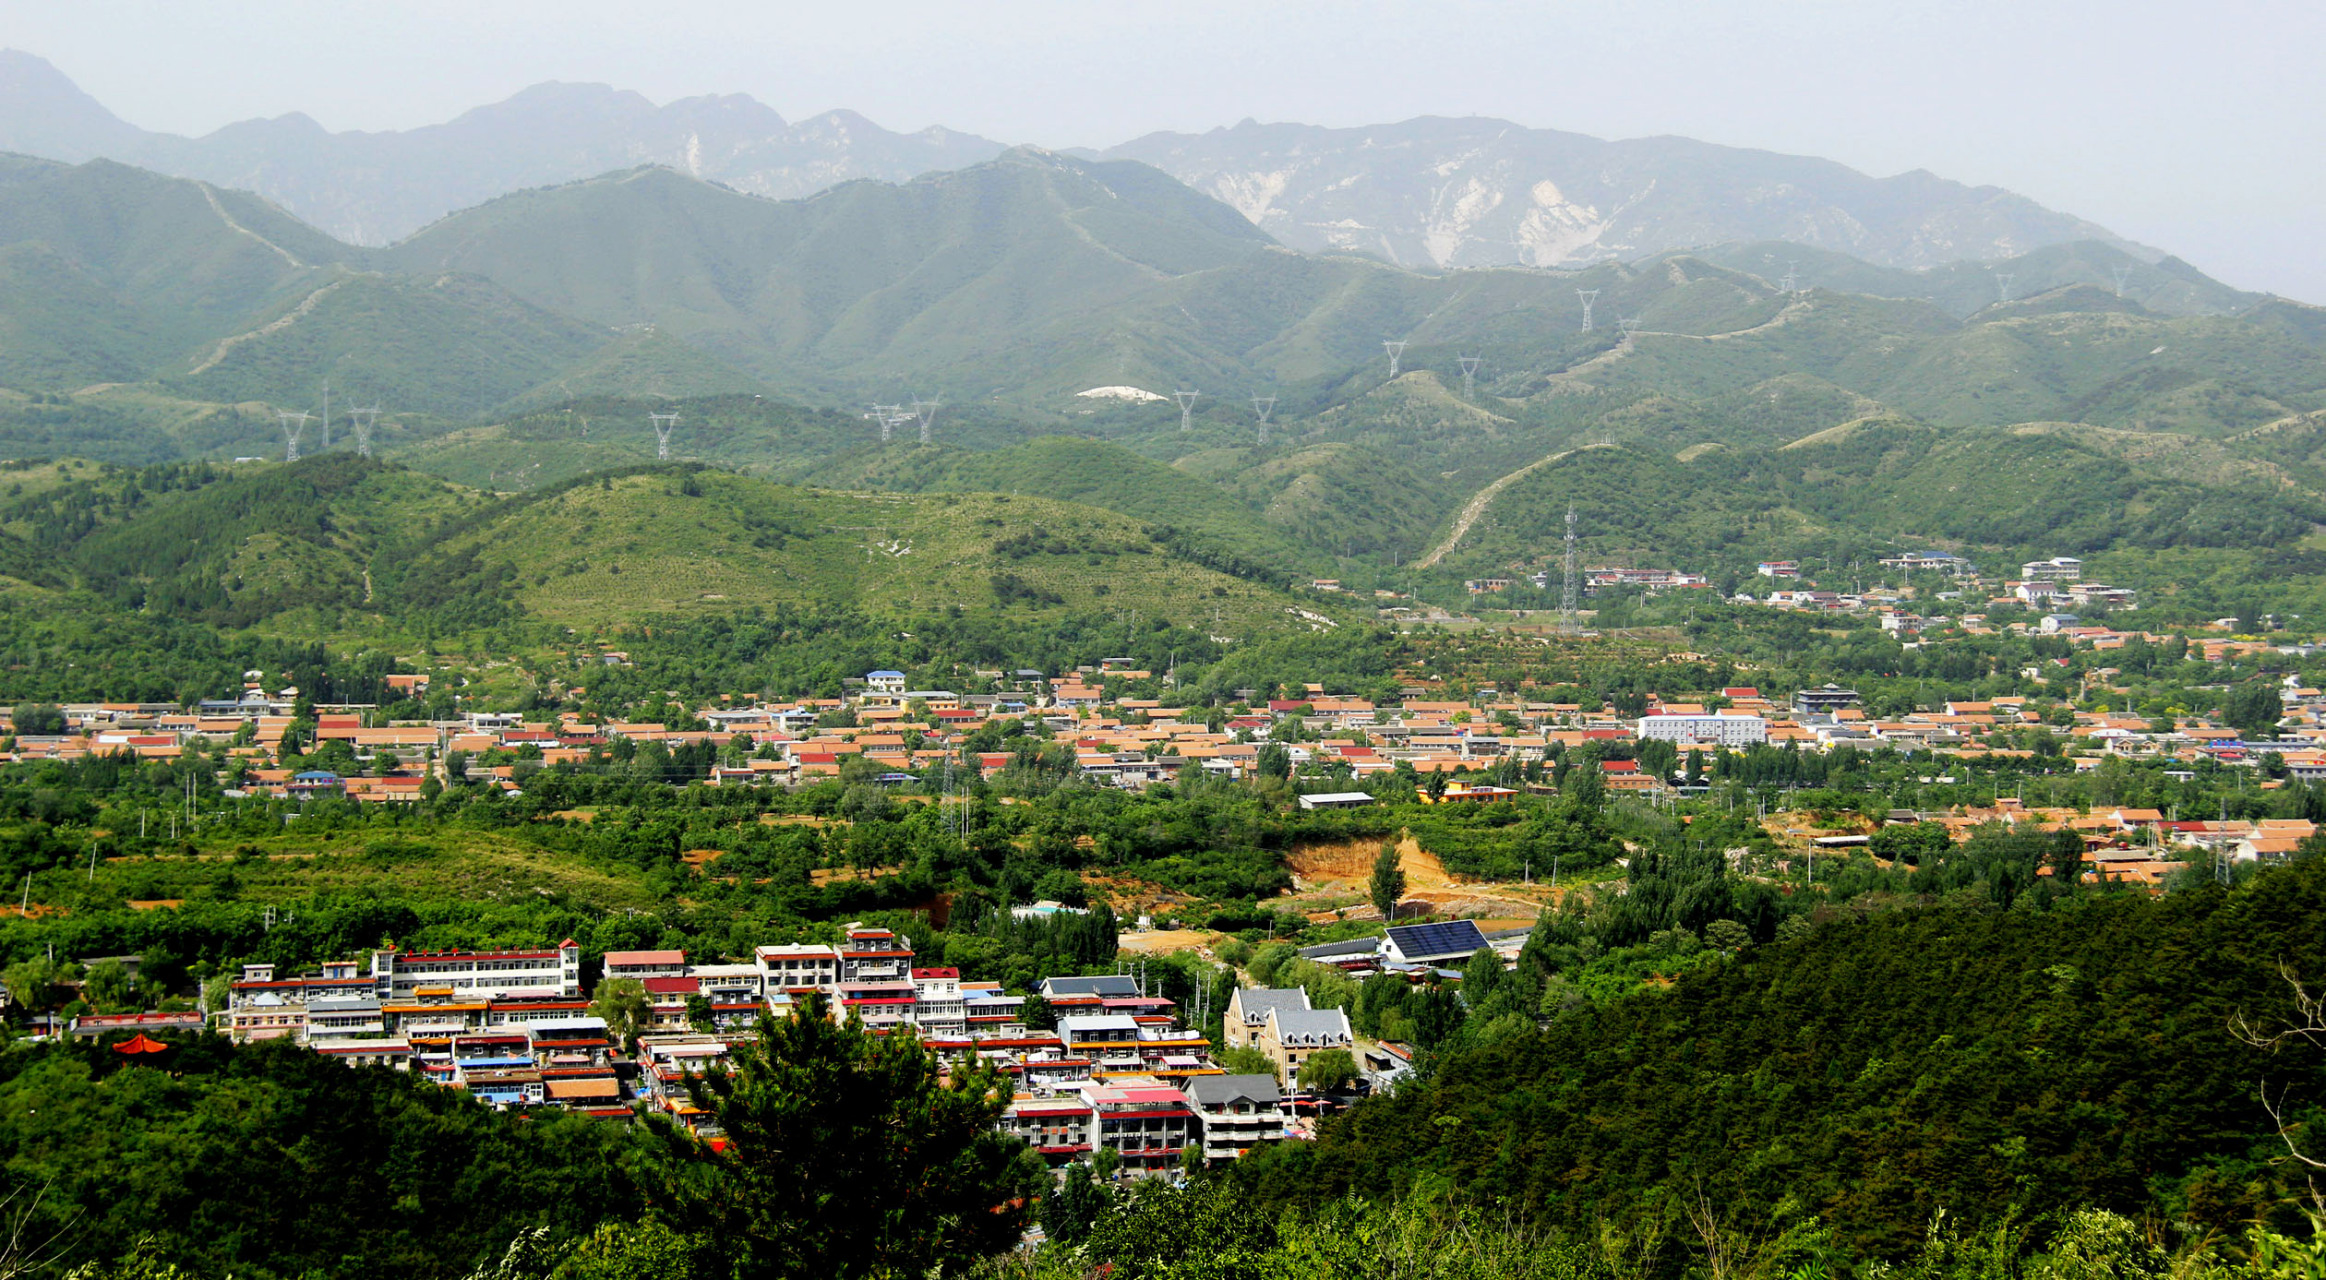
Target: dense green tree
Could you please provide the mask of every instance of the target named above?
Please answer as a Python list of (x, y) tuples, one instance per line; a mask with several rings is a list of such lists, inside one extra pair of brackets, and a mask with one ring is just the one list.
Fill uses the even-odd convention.
[(636, 978), (617, 977), (601, 980), (594, 992), (591, 1006), (593, 1014), (605, 1021), (609, 1032), (628, 1049), (635, 1048), (636, 1037), (650, 1024), (651, 1004), (642, 982)]
[(17, 704), (13, 709), (11, 720), (14, 733), (21, 735), (58, 735), (66, 732), (67, 722), (61, 709), (54, 704), (35, 702)]
[(1385, 920), (1394, 919), (1397, 906), (1404, 896), (1407, 882), (1397, 845), (1394, 841), (1384, 841), (1373, 863), (1368, 884), (1368, 898)]
[(1358, 1072), (1353, 1056), (1348, 1050), (1335, 1048), (1316, 1052), (1301, 1064), (1297, 1079), (1302, 1088), (1323, 1093), (1342, 1093), (1357, 1080)]
[(1044, 1233), (1052, 1240), (1067, 1246), (1077, 1245), (1085, 1238), (1109, 1204), (1110, 1196), (1094, 1179), (1090, 1164), (1076, 1160), (1062, 1169), (1057, 1186), (1041, 1199), (1039, 1217)]
[(2284, 714), (2283, 700), (2277, 688), (2265, 682), (2251, 681), (2234, 686), (2224, 697), (2221, 708), (2221, 719), (2239, 730), (2246, 739), (2275, 738), (2277, 724)]
[(993, 1128), (1011, 1095), (997, 1071), (959, 1063), (945, 1079), (937, 1056), (912, 1036), (874, 1036), (855, 1022), (834, 1022), (818, 993), (807, 998), (791, 1018), (765, 1020), (757, 1039), (736, 1052), (733, 1066), (689, 1081), (695, 1099), (725, 1135), (725, 1150), (713, 1158), (722, 1177), (709, 1215), (743, 1278), (902, 1277), (956, 1271), (1015, 1245), (1047, 1176), (1037, 1156)]

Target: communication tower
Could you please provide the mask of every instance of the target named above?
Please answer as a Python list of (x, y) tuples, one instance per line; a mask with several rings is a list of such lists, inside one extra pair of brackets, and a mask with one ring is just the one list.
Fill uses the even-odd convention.
[(1389, 361), (1389, 376), (1392, 380), (1398, 376), (1402, 354), (1409, 343), (1402, 340), (1384, 340), (1383, 345)]
[(1593, 305), (1600, 291), (1596, 289), (1588, 290), (1578, 289), (1577, 293), (1581, 301), (1582, 315), (1581, 332), (1588, 333), (1593, 332)]
[(302, 411), (280, 411), (279, 415), (286, 438), (286, 462), (295, 462), (300, 458), (299, 439), (306, 424), (313, 416)]
[(658, 445), (658, 460), (668, 460), (670, 455), (670, 440), (680, 420), (680, 414), (672, 413), (650, 413), (650, 420), (656, 436)]
[(1561, 632), (1572, 635), (1577, 629), (1576, 606), (1577, 553), (1577, 515), (1571, 502), (1565, 518), (1565, 536), (1563, 570), (1563, 583), (1560, 614)]
[(1482, 358), (1474, 356), (1457, 357), (1464, 380), (1464, 399), (1474, 399), (1474, 383), (1475, 375), (1482, 362)]
[(1193, 404), (1201, 393), (1194, 390), (1179, 390), (1174, 392), (1174, 397), (1181, 410), (1183, 432), (1191, 429), (1192, 423), (1191, 417)]

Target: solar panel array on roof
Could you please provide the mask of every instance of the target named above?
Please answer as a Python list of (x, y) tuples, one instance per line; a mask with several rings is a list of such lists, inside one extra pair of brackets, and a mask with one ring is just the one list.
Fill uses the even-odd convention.
[(1488, 944), (1478, 925), (1472, 919), (1449, 922), (1389, 927), (1386, 931), (1391, 946), (1408, 961), (1417, 961), (1425, 958), (1467, 955)]

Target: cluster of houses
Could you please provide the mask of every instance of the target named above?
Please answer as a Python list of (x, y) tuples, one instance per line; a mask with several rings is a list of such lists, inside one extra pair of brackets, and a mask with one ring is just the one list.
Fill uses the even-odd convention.
[[(2159, 888), (2171, 876), (2194, 865), (2222, 867), (2241, 862), (2281, 861), (2291, 857), (2318, 832), (2316, 824), (2306, 819), (2182, 820), (2154, 808), (2124, 808), (2088, 813), (2076, 809), (2027, 805), (2018, 799), (2005, 797), (1988, 806), (1966, 806), (1931, 812), (1900, 810), (1889, 815), (1890, 823), (1925, 822), (1941, 825), (1959, 842), (1990, 823), (2049, 832), (2073, 831), (2085, 845), (2082, 880), (2087, 883), (2120, 883)], [(1853, 835), (1812, 837), (1813, 843), (1828, 850), (1867, 843), (1867, 837)], [(2056, 875), (2056, 869), (2046, 865), (2036, 873), (2043, 878)]]
[[(629, 1026), (608, 1026), (609, 1000), (584, 997), (580, 945), (521, 950), (420, 952), (388, 947), (302, 975), (278, 975), (271, 964), (245, 965), (210, 1024), (237, 1041), (285, 1040), (347, 1062), (405, 1069), (499, 1106), (562, 1108), (611, 1119), (659, 1110), (710, 1138), (719, 1135), (692, 1101), (686, 1077), (724, 1063), (764, 1016), (791, 1016), (812, 992), (826, 996), (831, 1017), (852, 1017), (876, 1034), (911, 1032), (950, 1062), (979, 1061), (999, 1071), (1013, 1093), (1001, 1124), (1059, 1163), (1111, 1148), (1130, 1171), (1178, 1168), (1194, 1146), (1205, 1160), (1229, 1160), (1257, 1144), (1299, 1134), (1322, 1104), (1286, 1089), (1312, 1056), (1335, 1048), (1356, 1055), (1358, 1045), (1344, 1011), (1313, 1009), (1300, 989), (1237, 991), (1224, 1019), (1226, 1047), (1257, 1049), (1274, 1067), (1269, 1074), (1230, 1074), (1219, 1066), (1207, 1035), (1183, 1025), (1178, 1008), (1130, 975), (1052, 977), (1037, 988), (1056, 1025), (1029, 1026), (1026, 999), (944, 967), (917, 967), (908, 937), (859, 922), (846, 926), (838, 944), (762, 945), (747, 963), (695, 963), (679, 950), (612, 951), (603, 955), (601, 982), (634, 981), (644, 1009)], [(1400, 926), (1376, 946), (1369, 962), (1419, 977), (1467, 959), (1476, 926), (1460, 938), (1422, 940), (1427, 926)], [(1406, 1071), (1411, 1054), (1393, 1045), (1373, 1054), (1380, 1079)]]
[[(2326, 696), (2288, 680), (2278, 740), (2259, 746), (2205, 717), (2179, 716), (2169, 728), (2130, 714), (2081, 712), (2056, 725), (2012, 697), (1877, 718), (1860, 707), (1856, 692), (1830, 685), (1771, 700), (1754, 687), (1727, 687), (1705, 702), (1648, 700), (1644, 714), (1624, 716), (1608, 708), (1531, 700), (1489, 689), (1468, 700), (1432, 699), (1419, 687), (1394, 704), (1321, 693), (1262, 702), (1233, 717), (1121, 695), (1119, 682), (1151, 674), (1117, 663), (1051, 680), (1036, 672), (1009, 673), (1026, 691), (978, 695), (911, 689), (898, 671), (872, 671), (842, 698), (703, 708), (707, 729), (479, 712), (448, 723), (365, 725), (365, 708), (317, 710), (315, 735), (347, 743), (360, 773), (252, 767), (230, 799), (254, 793), (294, 800), (337, 796), (368, 803), (416, 802), (453, 757), (499, 761), (467, 766), (467, 777), (515, 792), (525, 776), (515, 760), (595, 766), (616, 744), (715, 745), (724, 759), (710, 769), (709, 784), (796, 786), (842, 775), (901, 782), (953, 765), (991, 777), (1018, 763), (1019, 750), (969, 751), (970, 734), (1007, 719), (1038, 727), (1037, 736), (1011, 739), (1013, 747), (1064, 748), (1075, 772), (1088, 781), (1135, 789), (1200, 773), (1228, 778), (1246, 777), (1273, 743), (1293, 765), (1361, 780), (1388, 770), (1448, 774), (1550, 759), (1557, 752), (1598, 743), (1619, 758), (1635, 742), (1663, 741), (1685, 750), (1739, 750), (1766, 743), (1823, 751), (1847, 744), (1970, 756), (2027, 751), (2009, 737), (2034, 728), (2083, 745), (2074, 755), (2088, 767), (2113, 754), (2249, 765), (2273, 751), (2301, 782), (2326, 779)], [(66, 708), (73, 733), (17, 741), (19, 758), (124, 751), (173, 757), (191, 742), (278, 720), (279, 695), (252, 694), (250, 718), (197, 715), (141, 704), (90, 704)], [(2099, 651), (2169, 637), (2073, 627), (2058, 634)], [(1616, 759), (1604, 770), (1612, 786), (1653, 790), (1672, 784)], [(2237, 640), (2197, 640), (2191, 654), (2217, 661), (2248, 655), (2263, 646)], [(239, 748), (268, 763), (263, 732)], [(1497, 798), (1486, 788), (1448, 792), (1455, 800)], [(2040, 665), (2023, 673), (2038, 682), (2050, 678)], [(1976, 631), (1975, 619), (1949, 624)]]
[[(2138, 608), (2138, 595), (2131, 589), (2084, 581), (2081, 559), (2058, 556), (2021, 565), (2021, 577), (2002, 581), (1999, 592), (1985, 597), (1987, 608), (2020, 607), (2042, 611), (2042, 620), (2025, 628), (2049, 633), (2082, 625), (2080, 617), (2059, 611), (2064, 606), (2094, 610), (2123, 611)], [(1771, 589), (1757, 597), (1750, 591), (1737, 593), (1733, 602), (1785, 609), (1876, 616), (1887, 631), (1915, 633), (1956, 625), (1953, 619), (1920, 615), (1910, 606), (1918, 597), (1914, 587), (1884, 587), (1846, 592), (1775, 584), (1802, 580), (1803, 567), (1795, 561), (1769, 561), (1758, 564), (1757, 575), (1772, 580)], [(1955, 580), (1955, 588), (1936, 592), (1937, 602), (1975, 602), (1978, 590), (1989, 589), (1970, 560), (1939, 553), (1909, 553), (1879, 560), (1881, 567), (1905, 573), (1940, 572)], [(1974, 613), (1961, 620), (1975, 627), (1985, 619)]]

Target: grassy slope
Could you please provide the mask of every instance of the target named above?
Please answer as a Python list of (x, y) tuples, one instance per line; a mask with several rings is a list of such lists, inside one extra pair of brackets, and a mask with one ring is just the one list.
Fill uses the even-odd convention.
[[(964, 494), (909, 495), (796, 489), (708, 470), (692, 476), (662, 471), (586, 482), (536, 498), (516, 501), (443, 545), (441, 555), (468, 553), (513, 567), (519, 600), (540, 617), (584, 627), (659, 613), (717, 611), (782, 602), (845, 604), (902, 611), (1000, 608), (991, 579), (1006, 574), (1059, 603), (1009, 605), (1014, 611), (1100, 608), (1139, 611), (1147, 617), (1210, 629), (1215, 608), (1227, 635), (1299, 626), (1288, 610), (1313, 605), (1273, 588), (1231, 577), (1163, 552), (1136, 521), (1082, 506), (1023, 496)], [(1039, 549), (1013, 556), (996, 545), (1036, 534)]]
[(968, 492), (1011, 493), (1076, 502), (1156, 524), (1180, 527), (1243, 557), (1291, 571), (1316, 568), (1316, 552), (1270, 524), (1218, 486), (1109, 442), (1054, 435), (1003, 449), (973, 452), (932, 447), (891, 450), (870, 458), (853, 475), (865, 486), (916, 492)]

